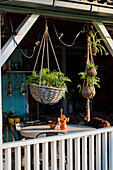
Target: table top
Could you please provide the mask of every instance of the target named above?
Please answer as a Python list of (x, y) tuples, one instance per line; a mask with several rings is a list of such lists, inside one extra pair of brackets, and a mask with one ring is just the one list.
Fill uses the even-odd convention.
[(20, 130), (21, 135), (25, 137), (33, 138), (37, 138), (36, 137), (39, 133), (48, 132), (61, 132), (68, 133), (72, 133), (80, 131), (84, 131), (95, 130), (95, 128), (87, 126), (79, 125), (68, 124), (67, 129), (68, 130), (60, 130), (60, 127), (57, 127), (57, 129), (50, 129), (49, 125), (42, 125), (30, 126), (24, 127), (21, 129)]

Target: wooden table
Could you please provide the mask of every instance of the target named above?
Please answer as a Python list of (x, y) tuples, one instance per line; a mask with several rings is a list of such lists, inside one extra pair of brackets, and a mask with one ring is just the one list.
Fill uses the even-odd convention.
[(36, 138), (36, 137), (39, 133), (48, 132), (61, 132), (68, 133), (72, 133), (80, 131), (85, 131), (94, 130), (96, 129), (88, 126), (79, 125), (75, 125), (69, 124), (67, 127), (67, 131), (63, 130), (60, 130), (60, 129), (58, 126), (56, 130), (52, 129), (50, 129), (49, 125), (44, 125), (30, 126), (25, 127), (21, 129), (20, 128), (20, 132), (22, 136), (32, 138)]

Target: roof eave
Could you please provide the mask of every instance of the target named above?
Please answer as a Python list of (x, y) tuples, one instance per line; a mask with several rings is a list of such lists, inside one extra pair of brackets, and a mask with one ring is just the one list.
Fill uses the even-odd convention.
[(43, 15), (53, 15), (51, 16), (57, 15), (55, 16), (60, 15), (65, 18), (65, 16), (72, 16), (79, 15), (85, 18), (86, 15), (88, 20), (89, 18), (92, 19), (96, 17), (96, 19), (102, 17), (104, 21), (105, 20), (107, 21), (108, 18), (111, 19), (113, 18), (113, 6), (111, 5), (107, 5), (95, 3), (83, 1), (74, 0), (72, 1), (68, 1), (56, 0), (54, 6), (53, 5), (53, 0), (31, 0), (33, 1), (25, 0), (11, 0), (7, 1), (0, 1), (0, 10), (4, 10), (9, 12), (26, 13), (33, 13)]

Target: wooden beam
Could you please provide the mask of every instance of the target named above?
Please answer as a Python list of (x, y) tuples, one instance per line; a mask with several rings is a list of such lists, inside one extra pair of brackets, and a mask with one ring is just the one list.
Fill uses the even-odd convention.
[(103, 23), (98, 21), (96, 21), (92, 23), (94, 24), (94, 25), (97, 30), (99, 30), (99, 33), (102, 38), (105, 38), (106, 42), (105, 40), (104, 42), (112, 56), (113, 56), (113, 40), (110, 38), (108, 37), (111, 37)]
[[(0, 69), (0, 169), (2, 170), (3, 168), (3, 163), (2, 158), (3, 160), (2, 153), (2, 93), (1, 80), (1, 66)], [(1, 56), (1, 13), (0, 15), (0, 58)]]
[[(102, 21), (109, 22), (113, 23), (113, 20), (112, 15), (111, 13), (108, 17), (108, 14), (102, 16), (102, 12), (100, 16), (100, 12), (99, 15), (95, 15), (95, 12), (86, 13), (88, 12), (86, 10), (84, 14), (79, 11), (79, 14), (77, 9), (77, 13), (75, 8), (74, 12), (68, 9), (67, 11), (64, 7), (63, 9), (66, 11), (56, 10), (55, 11), (56, 7), (57, 6), (53, 7), (52, 6), (52, 10), (47, 8), (41, 9), (32, 8), (28, 7), (21, 7), (5, 5), (0, 4), (0, 12), (4, 11), (3, 10), (7, 12), (22, 13), (26, 14), (30, 13), (40, 15), (52, 17), (65, 18), (70, 20), (70, 19), (74, 20), (76, 19), (87, 20), (91, 21), (92, 20), (97, 20)], [(61, 9), (60, 6), (59, 9)], [(93, 10), (94, 12), (94, 7)], [(106, 10), (105, 8), (104, 10)]]
[[(35, 22), (39, 16), (40, 15), (33, 15), (35, 14), (27, 16), (17, 29), (17, 30), (15, 31), (19, 33), (15, 36), (15, 39), (17, 43), (18, 44), (19, 44), (29, 30)], [(2, 52), (0, 59), (0, 67), (3, 66), (3, 65), (5, 62), (9, 57), (15, 49), (17, 46), (11, 36), (10, 38), (6, 43), (2, 49), (1, 54)]]

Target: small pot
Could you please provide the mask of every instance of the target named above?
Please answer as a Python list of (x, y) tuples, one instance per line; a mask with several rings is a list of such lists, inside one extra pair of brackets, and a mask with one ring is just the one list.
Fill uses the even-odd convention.
[(92, 47), (92, 55), (96, 56), (97, 52), (97, 48), (96, 47)]
[(56, 129), (58, 124), (58, 122), (56, 121), (48, 121), (50, 128), (51, 129)]
[(81, 93), (84, 98), (93, 98), (94, 97), (96, 93), (94, 85), (93, 87), (85, 86), (83, 86), (82, 88), (82, 92)]
[(97, 72), (95, 68), (88, 68), (87, 71), (87, 75), (91, 77), (93, 77), (97, 75)]

